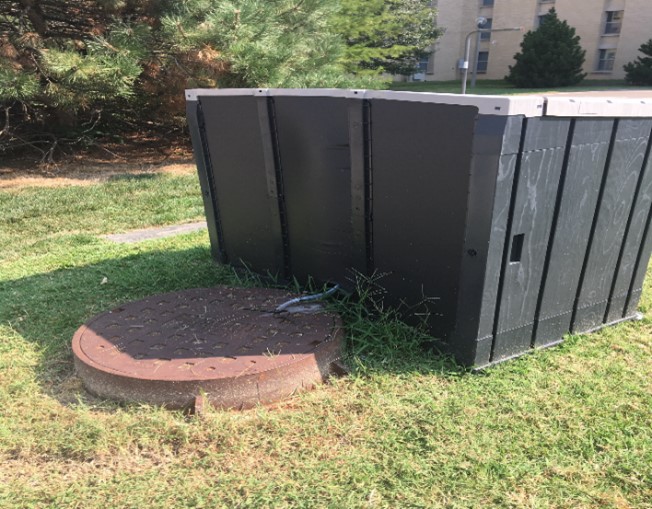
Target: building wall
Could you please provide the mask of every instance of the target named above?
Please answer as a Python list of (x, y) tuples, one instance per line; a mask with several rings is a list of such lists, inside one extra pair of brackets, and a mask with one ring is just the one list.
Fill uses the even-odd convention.
[[(482, 42), (480, 50), (489, 52), (489, 62), (487, 72), (482, 78), (493, 79), (503, 79), (508, 72), (509, 66), (514, 62), (513, 57), (517, 53), (525, 31), (496, 32), (491, 34), (490, 41)], [(492, 14), (493, 20), (492, 29), (506, 28), (527, 27), (528, 29), (534, 26), (537, 4), (536, 0), (495, 0)], [(471, 4), (478, 1), (473, 0)]]
[(619, 74), (613, 77), (624, 77), (625, 73), (622, 66), (643, 54), (638, 51), (642, 43), (652, 38), (652, 0), (627, 0), (627, 4), (624, 10), (624, 19), (618, 46), (614, 68)]
[(458, 2), (454, 0), (440, 0), (432, 3), (437, 10), (437, 25), (444, 29), (444, 34), (437, 40), (429, 65), (429, 72), (425, 79), (450, 80), (455, 79), (458, 75), (457, 65), (464, 52), (464, 42), (467, 33), (473, 30), (478, 13), (477, 0), (462, 0)]
[[(576, 29), (586, 53), (585, 70), (588, 79), (622, 79), (625, 75), (623, 65), (639, 56), (638, 47), (652, 36), (652, 0), (494, 0), (494, 6), (483, 7), (483, 0), (439, 0), (432, 3), (437, 9), (437, 24), (446, 31), (435, 45), (425, 79), (434, 81), (453, 80), (461, 77), (457, 62), (464, 56), (464, 44), (467, 34), (475, 29), (478, 16), (492, 18), (492, 29), (523, 27), (523, 31), (493, 32), (488, 40), (480, 41), (478, 51), (488, 53), (488, 62), (486, 72), (478, 74), (478, 79), (502, 79), (508, 72), (514, 56), (520, 49), (520, 44), (526, 31), (537, 28), (539, 16), (546, 14), (551, 7), (555, 7), (560, 18), (565, 20)], [(604, 34), (608, 11), (623, 11), (620, 34)], [(612, 70), (599, 70), (600, 50), (604, 50), (603, 56), (616, 52)], [(476, 36), (472, 40), (469, 76), (471, 76), (476, 56)]]

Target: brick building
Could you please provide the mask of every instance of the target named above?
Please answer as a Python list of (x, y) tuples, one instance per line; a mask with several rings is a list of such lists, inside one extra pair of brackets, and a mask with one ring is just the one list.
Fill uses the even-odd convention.
[[(437, 10), (437, 25), (445, 29), (444, 35), (438, 40), (428, 61), (422, 63), (422, 72), (414, 77), (431, 81), (455, 80), (460, 76), (459, 61), (463, 57), (465, 39), (468, 34), (476, 29), (476, 21), (480, 16), (487, 20), (486, 26), (496, 29), (522, 27), (525, 31), (535, 28), (550, 8), (555, 7), (560, 19), (565, 20), (576, 29), (586, 53), (585, 71), (588, 79), (621, 79), (625, 76), (623, 65), (639, 56), (638, 47), (652, 37), (652, 0), (434, 0), (433, 5)], [(472, 46), (470, 71), (474, 68), (477, 54), (477, 71), (479, 79), (502, 79), (508, 72), (508, 66), (513, 63), (513, 55), (519, 51), (523, 32), (512, 31), (482, 34), (476, 51), (476, 37), (472, 37)]]

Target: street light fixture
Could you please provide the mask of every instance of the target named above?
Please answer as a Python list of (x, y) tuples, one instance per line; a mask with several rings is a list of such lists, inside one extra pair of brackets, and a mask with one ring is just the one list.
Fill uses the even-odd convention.
[[(470, 49), (471, 49), (471, 37), (476, 34), (512, 31), (522, 31), (523, 27), (514, 27), (512, 28), (484, 29), (478, 29), (471, 32), (467, 36), (465, 42), (465, 52), (462, 64), (463, 75), (462, 78), (462, 94), (466, 94), (467, 86), (468, 73)], [(480, 17), (477, 21), (478, 25), (486, 23), (486, 19)]]

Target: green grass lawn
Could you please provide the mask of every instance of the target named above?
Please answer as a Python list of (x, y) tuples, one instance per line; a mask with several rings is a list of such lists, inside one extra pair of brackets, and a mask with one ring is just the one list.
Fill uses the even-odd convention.
[[(194, 175), (120, 179), (87, 187), (21, 189), (0, 191), (0, 508), (294, 507), (319, 508), (431, 507), (436, 508), (652, 508), (652, 319), (623, 324), (596, 334), (570, 337), (563, 346), (535, 353), (475, 375), (417, 347), (418, 334), (388, 317), (373, 322), (348, 312), (351, 374), (274, 407), (241, 412), (209, 410), (202, 419), (147, 406), (114, 404), (89, 397), (73, 373), (70, 339), (77, 327), (92, 316), (120, 303), (155, 293), (223, 283), (239, 284), (236, 274), (211, 262), (207, 234), (197, 233), (128, 245), (116, 245), (97, 236), (150, 225), (196, 220), (204, 214)], [(652, 290), (648, 282), (641, 307), (646, 311), (652, 302)]]
[[(631, 88), (626, 85), (624, 81), (604, 80), (585, 80), (580, 85), (555, 89), (518, 89), (503, 80), (478, 80), (475, 89), (470, 86), (471, 81), (469, 77), (467, 92), (468, 94), (491, 95), (503, 95), (512, 94), (558, 92), (571, 92), (619, 90)], [(390, 83), (390, 89), (395, 90), (421, 92), (452, 93), (461, 93), (461, 80), (454, 81), (432, 82), (420, 82)], [(652, 90), (652, 87), (635, 87), (638, 89), (648, 89)]]

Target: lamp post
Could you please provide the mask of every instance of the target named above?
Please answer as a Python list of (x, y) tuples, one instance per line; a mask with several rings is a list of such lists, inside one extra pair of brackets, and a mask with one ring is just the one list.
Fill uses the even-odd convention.
[(471, 39), (473, 35), (477, 34), (497, 32), (516, 31), (522, 31), (522, 27), (516, 27), (512, 28), (484, 29), (478, 29), (471, 32), (466, 36), (465, 45), (465, 50), (463, 62), (462, 89), (462, 94), (466, 94), (467, 86), (468, 72), (469, 58), (471, 46)]
[[(482, 33), (478, 32), (475, 38), (475, 46), (473, 62), (473, 69), (471, 81), (471, 88), (474, 88), (476, 83), (480, 49), (480, 45), (482, 38)], [(476, 20), (476, 28), (484, 30), (491, 28), (491, 24), (487, 27), (488, 19), (484, 17), (478, 17)]]

